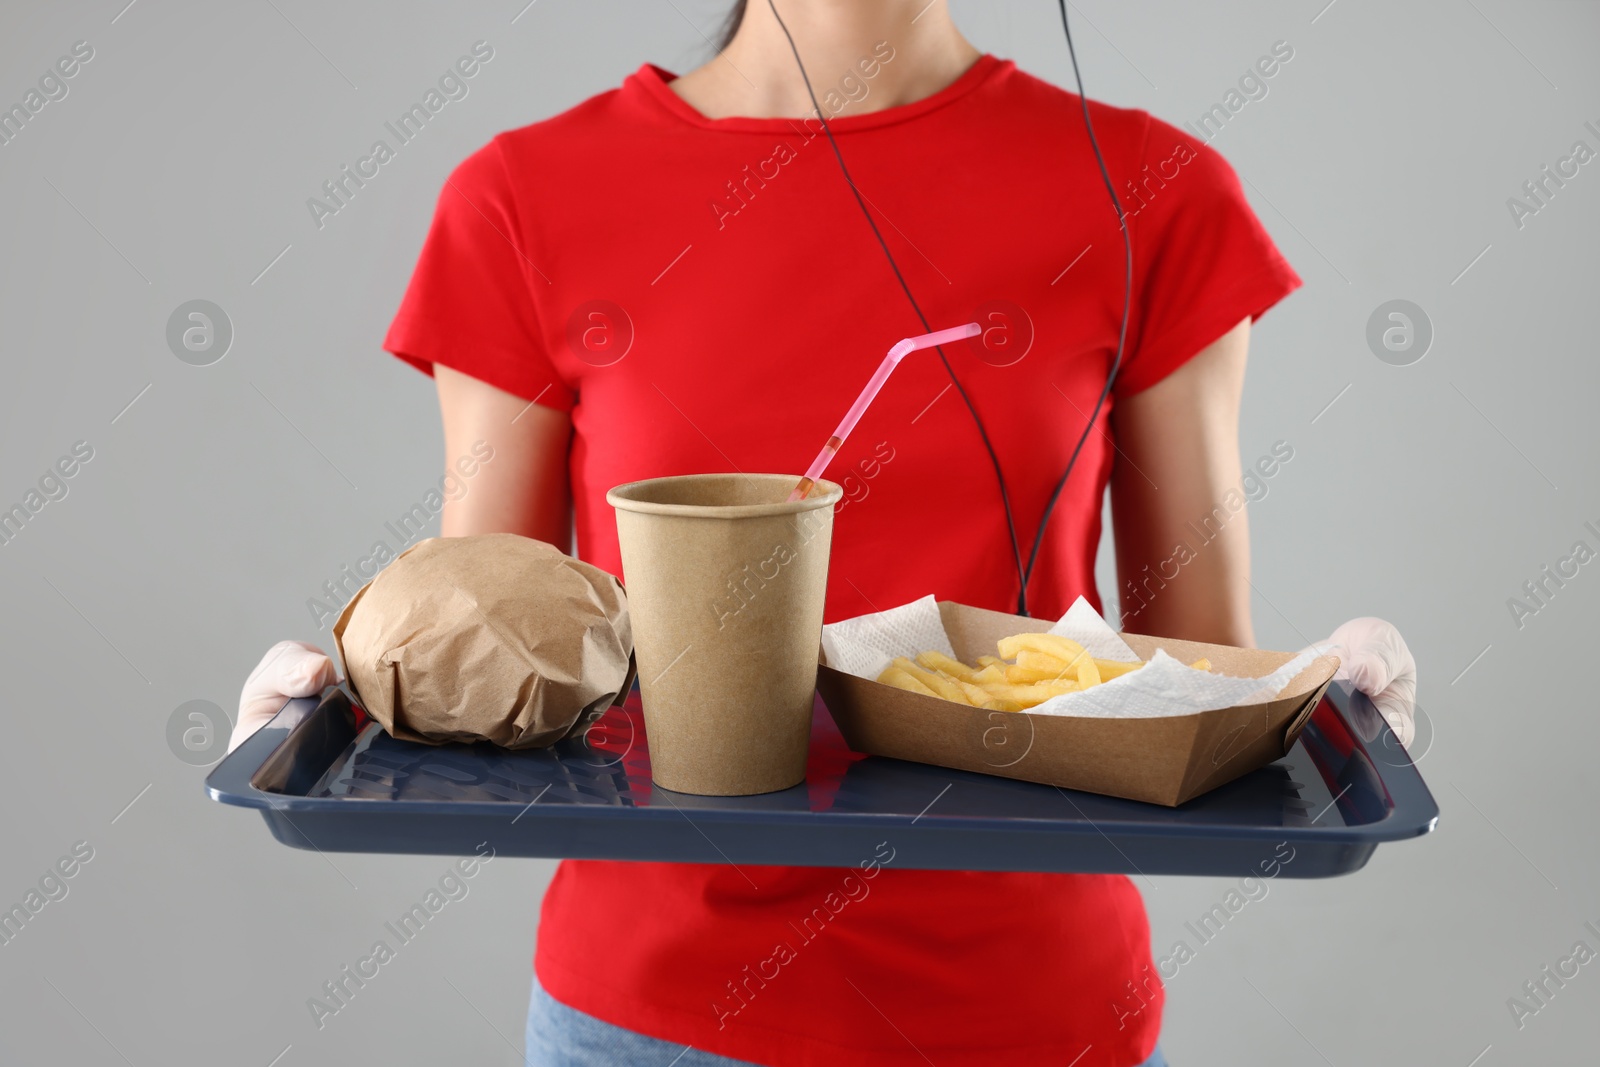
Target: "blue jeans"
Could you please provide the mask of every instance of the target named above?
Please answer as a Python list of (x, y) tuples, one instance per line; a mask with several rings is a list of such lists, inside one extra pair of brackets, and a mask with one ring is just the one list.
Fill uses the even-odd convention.
[[(747, 1061), (735, 1060), (653, 1038), (613, 1025), (566, 1006), (548, 995), (534, 978), (525, 1036), (525, 1067), (703, 1067), (752, 1067)], [(1158, 1047), (1140, 1067), (1168, 1067)]]

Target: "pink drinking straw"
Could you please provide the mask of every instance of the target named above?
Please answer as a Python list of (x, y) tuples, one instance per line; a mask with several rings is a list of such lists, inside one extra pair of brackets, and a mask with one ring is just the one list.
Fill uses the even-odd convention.
[(978, 335), (981, 331), (980, 325), (974, 322), (957, 327), (903, 339), (891, 348), (864, 388), (788, 498), (791, 502), (806, 497), (870, 405), (902, 358), (912, 352)]

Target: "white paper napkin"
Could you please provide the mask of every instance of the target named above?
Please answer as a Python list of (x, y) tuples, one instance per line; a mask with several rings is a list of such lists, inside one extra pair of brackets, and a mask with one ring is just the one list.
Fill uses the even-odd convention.
[(874, 681), (889, 666), (894, 657), (902, 655), (913, 657), (919, 652), (933, 650), (955, 657), (934, 598), (931, 594), (901, 606), (823, 626), (822, 643), (831, 667)]
[[(1147, 666), (1083, 691), (1065, 694), (1028, 709), (1030, 713), (1099, 717), (1158, 717), (1185, 714), (1271, 700), (1317, 657), (1314, 651), (1303, 652), (1264, 678), (1237, 678), (1192, 668), (1158, 648)], [(933, 650), (954, 655), (933, 595), (891, 609), (823, 626), (822, 643), (831, 667), (874, 681), (896, 656), (914, 657), (920, 651)], [(1048, 632), (1078, 641), (1096, 658), (1134, 662), (1140, 658), (1081, 596)]]
[(1127, 662), (1137, 661), (1141, 659), (1110, 626), (1085, 598), (1079, 596), (1064, 615), (1047, 632), (1054, 635), (1064, 636), (1083, 646), (1092, 657)]

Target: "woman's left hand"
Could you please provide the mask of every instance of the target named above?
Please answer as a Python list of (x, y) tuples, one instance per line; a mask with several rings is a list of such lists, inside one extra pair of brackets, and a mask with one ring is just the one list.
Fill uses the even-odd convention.
[(1409, 745), (1413, 739), (1417, 674), (1416, 662), (1401, 634), (1392, 624), (1378, 618), (1362, 617), (1343, 623), (1329, 638), (1315, 646), (1319, 651), (1339, 655), (1341, 663), (1335, 675), (1336, 680), (1347, 681), (1371, 700), (1403, 745)]

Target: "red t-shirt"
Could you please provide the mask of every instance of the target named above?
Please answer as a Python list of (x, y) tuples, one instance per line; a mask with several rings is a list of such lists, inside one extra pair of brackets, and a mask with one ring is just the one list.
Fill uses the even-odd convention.
[[(551, 119), (500, 135), (452, 173), (386, 348), (424, 370), (440, 362), (572, 417), (571, 474), (578, 556), (615, 573), (622, 569), (607, 488), (636, 479), (696, 472), (801, 472), (894, 341), (921, 331), (814, 121), (703, 117), (668, 88), (673, 75), (647, 64), (621, 85)], [(609, 1022), (674, 1042), (775, 1067), (1030, 1064), (1126, 1067), (1147, 1057), (1158, 1035), (1161, 1001), (1141, 898), (1125, 876), (916, 871), (885, 864), (862, 896), (752, 997), (734, 1000), (728, 985), (773, 956), (791, 921), (839, 890), (844, 870), (756, 867), (754, 889), (738, 871), (719, 865), (564, 861), (545, 895), (535, 967), (554, 998)], [(917, 103), (831, 121), (844, 157), (933, 329), (981, 320), (985, 341), (945, 349), (999, 455), (1024, 551), (1105, 379), (1114, 352), (1123, 301), (1123, 244), (1086, 136), (1078, 98), (987, 54), (950, 86)], [(836, 620), (926, 596), (1014, 611), (1018, 584), (991, 462), (936, 353), (907, 357), (833, 462), (827, 476), (846, 486), (833, 534), (825, 619)], [(1300, 283), (1248, 206), (1233, 171), (1210, 147), (1146, 113), (1090, 103), (1099, 142), (1130, 216), (1135, 258), (1133, 307), (1124, 366), (1109, 405), (1160, 380), (1243, 318), (1258, 316)], [(1055, 618), (1081, 593), (1098, 604), (1092, 575), (1103, 493), (1115, 453), (1105, 432), (1091, 433), (1053, 518), (1029, 592), (1032, 614)]]

